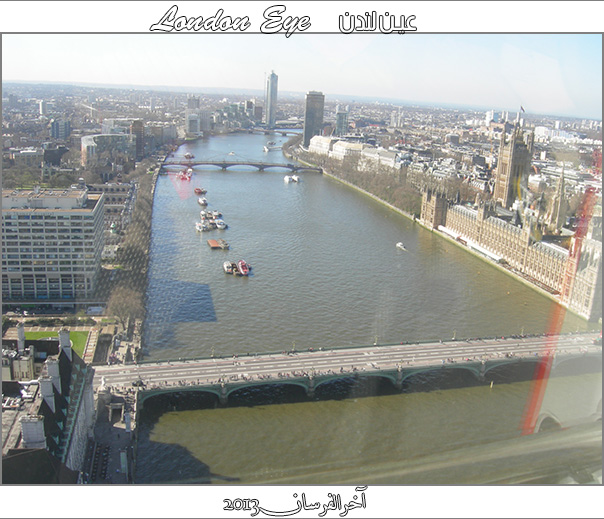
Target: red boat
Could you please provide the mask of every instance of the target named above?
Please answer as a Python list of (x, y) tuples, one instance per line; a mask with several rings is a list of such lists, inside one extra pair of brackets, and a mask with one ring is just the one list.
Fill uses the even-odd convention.
[(240, 259), (237, 263), (237, 270), (239, 274), (243, 276), (247, 276), (249, 273), (249, 267), (245, 261)]
[(196, 187), (194, 190), (195, 194), (200, 195), (207, 193), (207, 190), (206, 190), (202, 188)]
[(179, 174), (179, 177), (181, 180), (185, 180), (190, 181), (191, 179), (192, 173), (194, 171), (190, 168), (189, 169), (185, 171), (181, 171)]

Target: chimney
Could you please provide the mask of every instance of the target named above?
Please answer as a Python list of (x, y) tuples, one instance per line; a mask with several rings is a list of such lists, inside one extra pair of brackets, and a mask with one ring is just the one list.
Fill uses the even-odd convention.
[(17, 325), (18, 343), (17, 341), (19, 355), (23, 355), (24, 354), (25, 346), (25, 338), (24, 323), (20, 321)]
[(58, 360), (53, 358), (48, 358), (45, 362), (47, 370), (48, 375), (52, 380), (53, 385), (56, 389), (59, 394), (63, 393), (61, 389), (61, 384)]
[(20, 418), (22, 441), (22, 446), (25, 448), (47, 448), (44, 427), (44, 420), (42, 416), (36, 415), (31, 416), (24, 416)]
[(43, 376), (38, 379), (43, 399), (48, 404), (51, 409), (53, 413), (56, 412), (54, 392), (54, 387), (52, 377), (48, 376)]
[(64, 327), (59, 330), (59, 342), (60, 350), (65, 352), (70, 361), (72, 361), (72, 354), (71, 341), (69, 337), (70, 333), (68, 329)]

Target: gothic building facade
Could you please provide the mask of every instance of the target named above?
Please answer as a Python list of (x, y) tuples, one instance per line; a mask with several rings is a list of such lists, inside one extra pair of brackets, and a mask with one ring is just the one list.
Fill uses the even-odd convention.
[[(598, 239), (597, 227), (602, 218), (594, 217), (596, 232), (592, 231), (580, 244), (581, 251), (573, 258), (567, 249), (554, 243), (542, 241), (534, 220), (529, 216), (519, 220), (518, 213), (511, 213), (513, 217), (500, 215), (494, 202), (478, 201), (474, 207), (451, 203), (443, 196), (430, 190), (423, 194), (420, 221), (430, 229), (437, 230), (485, 257), (502, 265), (510, 272), (532, 283), (553, 296), (562, 304), (588, 320), (601, 316), (602, 280), (602, 250), (601, 231)], [(573, 281), (567, 298), (562, 296), (565, 279), (570, 275)]]

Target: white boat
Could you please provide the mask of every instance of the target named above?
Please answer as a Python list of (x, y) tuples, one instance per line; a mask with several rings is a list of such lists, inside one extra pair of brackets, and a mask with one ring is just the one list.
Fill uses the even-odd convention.
[(402, 250), (406, 250), (405, 246), (404, 246), (403, 242), (398, 242), (396, 245), (397, 248)]
[(216, 228), (222, 230), (227, 228), (228, 227), (226, 223), (223, 220), (219, 219), (215, 221)]
[(222, 213), (218, 211), (214, 210), (215, 211), (208, 211), (214, 218), (218, 218), (222, 217)]
[(199, 205), (203, 206), (207, 206), (208, 204), (208, 202), (206, 198), (205, 197), (201, 197), (197, 199), (199, 200), (198, 201)]
[(299, 182), (300, 178), (298, 175), (293, 174), (292, 176), (291, 174), (291, 177), (293, 182)]
[(293, 181), (292, 175), (285, 175), (284, 177), (284, 181), (288, 183)]
[(202, 222), (197, 222), (196, 221), (195, 226), (197, 232), (203, 232), (208, 231), (211, 229), (210, 228), (206, 223)]
[(235, 153), (236, 152), (232, 151), (227, 154), (229, 155), (235, 155)]
[(269, 148), (266, 146), (264, 146), (263, 149), (264, 152), (269, 152)]
[(233, 274), (237, 269), (237, 264), (233, 262), (229, 261), (225, 261), (223, 264), (223, 270), (228, 274)]

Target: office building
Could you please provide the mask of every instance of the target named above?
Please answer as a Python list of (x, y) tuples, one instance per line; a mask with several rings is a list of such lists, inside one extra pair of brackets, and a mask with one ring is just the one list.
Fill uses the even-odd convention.
[(89, 298), (93, 295), (101, 266), (101, 255), (104, 243), (103, 236), (104, 194), (89, 194), (86, 189), (46, 190), (37, 188), (33, 190), (2, 190), (2, 292), (3, 302), (46, 304), (64, 306)]
[(69, 120), (59, 119), (53, 119), (51, 122), (51, 138), (65, 141), (68, 139), (71, 133), (71, 126)]
[(343, 136), (347, 133), (348, 129), (348, 113), (345, 109), (341, 109), (339, 105), (336, 110), (336, 122), (335, 135), (339, 137)]
[(266, 95), (266, 124), (268, 128), (274, 128), (276, 121), (277, 105), (278, 83), (278, 76), (272, 71), (267, 80)]
[(143, 158), (144, 154), (144, 129), (143, 120), (137, 119), (130, 124), (129, 133), (135, 136), (135, 153), (136, 153), (135, 157), (138, 162)]
[(321, 135), (323, 126), (324, 96), (321, 92), (313, 91), (309, 91), (306, 96), (303, 136), (303, 146), (308, 148), (311, 138), (316, 135)]
[(127, 134), (96, 134), (82, 137), (81, 142), (81, 162), (84, 167), (89, 167), (96, 164), (99, 156), (105, 152), (107, 152), (111, 158), (118, 154), (125, 154), (129, 160), (136, 157), (136, 136)]

